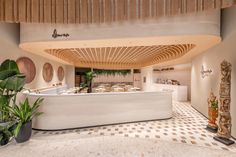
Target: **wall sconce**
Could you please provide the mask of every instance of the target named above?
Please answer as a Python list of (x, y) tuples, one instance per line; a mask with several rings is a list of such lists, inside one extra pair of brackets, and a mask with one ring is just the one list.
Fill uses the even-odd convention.
[(200, 71), (202, 78), (204, 78), (208, 76), (212, 73), (212, 70), (210, 69), (205, 69), (203, 65), (202, 64), (201, 73)]

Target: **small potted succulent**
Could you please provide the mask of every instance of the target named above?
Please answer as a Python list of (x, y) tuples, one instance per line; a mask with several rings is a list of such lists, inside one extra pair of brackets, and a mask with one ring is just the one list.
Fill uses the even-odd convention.
[(8, 106), (7, 109), (10, 114), (15, 118), (16, 123), (16, 127), (14, 131), (15, 139), (18, 143), (22, 143), (27, 141), (30, 139), (32, 131), (32, 119), (42, 114), (42, 112), (38, 112), (38, 108), (39, 108), (43, 100), (42, 98), (38, 98), (31, 106), (27, 97), (24, 102), (19, 104), (19, 105)]

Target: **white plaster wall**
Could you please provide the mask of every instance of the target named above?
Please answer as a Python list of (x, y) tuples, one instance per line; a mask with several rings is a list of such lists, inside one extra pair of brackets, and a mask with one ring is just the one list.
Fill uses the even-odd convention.
[(68, 88), (72, 88), (75, 87), (75, 67), (74, 66), (66, 65), (66, 76), (65, 74), (66, 81), (66, 85), (67, 83)]
[[(142, 90), (145, 91), (152, 91), (153, 85), (153, 67), (149, 66), (151, 67), (145, 67), (141, 69), (141, 78)], [(146, 78), (146, 82), (144, 82), (144, 77)]]
[[(222, 34), (223, 42), (218, 45), (208, 50), (204, 53), (198, 56), (193, 60), (192, 65), (191, 79), (192, 93), (191, 99), (192, 101), (192, 106), (198, 110), (206, 116), (207, 116), (207, 99), (211, 88), (218, 97), (219, 97), (220, 72), (220, 63), (224, 60), (229, 61), (232, 65), (232, 75), (231, 82), (232, 80), (231, 91), (231, 105), (232, 127), (232, 135), (236, 138), (236, 26), (236, 7), (231, 7), (233, 8), (224, 9), (222, 13)], [(201, 68), (202, 64), (208, 69), (212, 69), (213, 71), (212, 75), (203, 79), (200, 74)]]
[(115, 74), (117, 75), (98, 75), (94, 78), (93, 82), (133, 82), (133, 74), (121, 75)]
[[(110, 46), (110, 40), (113, 39), (121, 39), (122, 41), (127, 38), (132, 38), (151, 37), (162, 36), (185, 35), (196, 35), (203, 34), (214, 35), (218, 36), (220, 27), (220, 10), (212, 10), (207, 12), (200, 12), (197, 14), (190, 14), (186, 15), (174, 16), (159, 18), (156, 20), (152, 20), (127, 22), (107, 24), (89, 24), (91, 25), (83, 24), (47, 24), (21, 23), (21, 43), (33, 42), (42, 41), (59, 41), (64, 40), (68, 41), (73, 40), (86, 41), (82, 47), (91, 46), (91, 44), (85, 44), (91, 40), (98, 40), (109, 39), (107, 42)], [(52, 38), (52, 34), (55, 27), (59, 33), (68, 33), (71, 35), (67, 38), (58, 38), (56, 39)], [(146, 41), (142, 41), (143, 43)]]
[[(36, 88), (42, 88), (52, 86), (52, 84), (58, 83), (60, 82), (58, 79), (57, 74), (57, 70), (59, 66), (62, 66), (66, 72), (65, 66), (64, 65), (54, 61), (49, 60), (46, 58), (41, 57), (24, 51), (20, 49), (18, 45), (19, 43), (19, 35), (20, 31), (19, 26), (18, 24), (14, 24), (0, 23), (0, 63), (1, 63), (6, 59), (11, 59), (15, 60), (23, 56), (30, 57), (28, 58), (32, 59), (35, 64), (36, 68), (36, 76), (33, 82), (24, 86), (27, 88), (35, 89)], [(54, 74), (53, 79), (52, 81), (48, 83), (43, 80), (42, 73), (42, 68), (44, 64), (44, 63), (48, 62), (52, 64), (54, 70)], [(66, 79), (65, 79), (61, 82), (64, 84), (66, 83)]]
[(168, 79), (176, 80), (180, 82), (181, 85), (189, 87), (188, 88), (188, 100), (192, 99), (191, 98), (191, 68), (187, 69), (183, 69), (171, 71), (159, 72), (154, 72), (153, 74), (153, 78), (154, 84), (157, 80), (157, 78), (165, 80)]

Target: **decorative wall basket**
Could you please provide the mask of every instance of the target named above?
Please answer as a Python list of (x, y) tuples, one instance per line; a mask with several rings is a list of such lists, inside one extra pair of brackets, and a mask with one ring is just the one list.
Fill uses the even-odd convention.
[(53, 76), (53, 68), (51, 64), (49, 63), (45, 63), (43, 67), (43, 77), (46, 82), (50, 82), (52, 80)]
[(26, 57), (21, 57), (16, 60), (18, 61), (16, 61), (20, 71), (22, 73), (26, 76), (26, 83), (31, 83), (34, 79), (36, 75), (36, 68), (34, 63), (30, 58)]
[(57, 73), (58, 77), (59, 82), (60, 81), (63, 81), (65, 75), (63, 67), (60, 66), (58, 69)]

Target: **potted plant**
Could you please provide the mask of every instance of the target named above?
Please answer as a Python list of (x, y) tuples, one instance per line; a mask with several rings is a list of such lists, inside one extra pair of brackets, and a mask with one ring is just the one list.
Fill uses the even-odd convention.
[(212, 91), (210, 94), (210, 97), (208, 99), (208, 121), (207, 130), (211, 131), (212, 132), (217, 132), (218, 127), (216, 123), (216, 122), (218, 115), (218, 101), (216, 97), (213, 93)]
[(4, 126), (0, 126), (0, 146), (2, 146), (8, 144), (8, 142), (9, 142), (12, 137), (13, 139), (14, 126), (15, 128), (14, 123), (9, 123), (8, 125)]
[(38, 98), (31, 106), (27, 97), (24, 102), (19, 104), (19, 106), (17, 105), (9, 106), (6, 108), (11, 115), (15, 118), (16, 123), (16, 127), (14, 131), (15, 138), (18, 143), (22, 143), (27, 141), (30, 139), (32, 131), (32, 119), (42, 114), (42, 112), (38, 112), (38, 108), (39, 108), (43, 100), (42, 98)]
[(94, 77), (96, 77), (95, 73), (92, 71), (90, 71), (86, 73), (85, 78), (85, 82), (84, 82), (80, 84), (80, 88), (79, 92), (86, 88), (88, 88), (87, 93), (92, 93), (92, 81)]
[(18, 93), (22, 90), (24, 85), (25, 85), (25, 76), (22, 74), (21, 74), (15, 61), (11, 60), (5, 60), (0, 66), (0, 126), (4, 126), (8, 125), (12, 118), (8, 112), (6, 112), (5, 108), (16, 102), (16, 97)]

